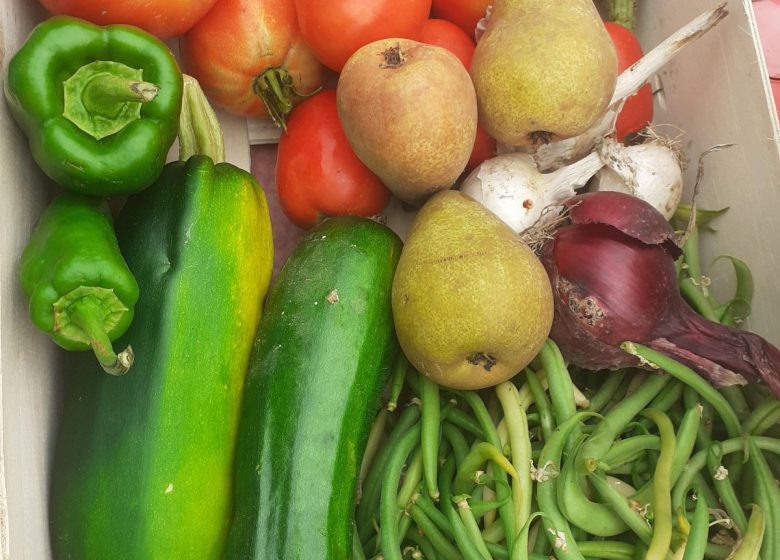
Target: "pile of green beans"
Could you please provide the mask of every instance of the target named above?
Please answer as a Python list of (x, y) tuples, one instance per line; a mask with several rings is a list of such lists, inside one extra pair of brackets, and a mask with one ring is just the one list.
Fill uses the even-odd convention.
[[(352, 560), (488, 560), (492, 559), (631, 560), (770, 559), (780, 558), (780, 402), (759, 385), (715, 388), (688, 367), (642, 345), (627, 342), (622, 349), (639, 357), (650, 369), (628, 368), (614, 372), (590, 372), (567, 366), (554, 342), (549, 339), (533, 363), (511, 380), (481, 391), (457, 391), (440, 387), (415, 371), (402, 355), (393, 369), (386, 406), (379, 412), (363, 458), (355, 516)], [(697, 309), (731, 325), (744, 316), (751, 296), (750, 274), (741, 262), (731, 259), (738, 276), (737, 296), (727, 305), (717, 305), (707, 291), (693, 291), (694, 281), (682, 290)], [(680, 269), (681, 280), (699, 277), (697, 239), (692, 231)]]
[(557, 558), (561, 560), (705, 559), (748, 558), (779, 558), (780, 550), (780, 402), (755, 386), (716, 390), (686, 367), (637, 344), (629, 350), (662, 368), (657, 374), (630, 368), (609, 374), (568, 370), (553, 342), (549, 340), (535, 362), (516, 379), (482, 391), (453, 391), (435, 385), (404, 363), (394, 371), (397, 397), (408, 403), (397, 408), (397, 399), (379, 413), (364, 459), (359, 500), (356, 507), (353, 560), (445, 559), (450, 560), (530, 559)]

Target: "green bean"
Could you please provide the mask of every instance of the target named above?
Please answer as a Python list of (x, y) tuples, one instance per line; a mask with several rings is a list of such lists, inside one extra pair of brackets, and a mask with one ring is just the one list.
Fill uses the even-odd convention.
[(644, 384), (646, 379), (652, 375), (650, 372), (643, 370), (635, 370), (634, 374), (630, 377), (628, 386), (626, 390), (625, 394), (623, 398), (627, 398), (631, 396), (634, 392)]
[(707, 467), (715, 489), (725, 510), (741, 534), (747, 530), (747, 519), (732, 484), (731, 484), (729, 471), (721, 464), (722, 456), (722, 451), (719, 442), (713, 442), (707, 450)]
[[(665, 413), (681, 398), (685, 385), (675, 379), (669, 382), (648, 405), (648, 408), (660, 411)], [(649, 419), (644, 419), (639, 422), (645, 427), (650, 425)]]
[(746, 532), (744, 533), (740, 542), (730, 558), (732, 560), (757, 560), (762, 546), (766, 528), (765, 516), (760, 507), (754, 504), (752, 510)]
[(420, 447), (417, 447), (414, 452), (410, 461), (408, 461), (400, 488), (397, 493), (397, 507), (402, 510), (406, 508), (412, 497), (418, 490), (422, 477), (422, 451)]
[[(624, 434), (627, 433), (631, 435), (650, 435), (651, 433), (648, 427), (652, 424), (646, 420), (648, 419), (643, 419), (639, 420), (635, 420), (628, 423), (622, 433)], [(649, 408), (653, 408), (650, 405)]]
[[(485, 542), (486, 546), (492, 558), (500, 560), (509, 560), (509, 553), (505, 547), (493, 542)], [(543, 560), (549, 560), (548, 558)]]
[(676, 436), (671, 421), (665, 413), (652, 409), (647, 409), (641, 413), (652, 420), (658, 427), (661, 439), (661, 450), (660, 455), (653, 478), (654, 492), (652, 507), (653, 507), (653, 535), (646, 554), (646, 560), (660, 560), (666, 557), (671, 544), (672, 534), (671, 479), (671, 471), (676, 449)]
[(692, 388), (707, 402), (712, 406), (721, 418), (729, 438), (737, 437), (743, 432), (736, 414), (724, 397), (705, 379), (686, 366), (663, 354), (645, 346), (630, 342), (624, 342), (620, 347), (625, 351), (643, 360), (660, 368), (669, 374)]
[(403, 466), (408, 456), (418, 444), (420, 436), (420, 425), (416, 424), (405, 432), (399, 439), (388, 458), (381, 489), (380, 508), (380, 540), (382, 553), (385, 560), (402, 560), (400, 549), (401, 544), (398, 528), (398, 515), (400, 511), (397, 502), (397, 492)]
[(361, 539), (364, 544), (373, 531), (372, 518), (379, 506), (381, 490), (381, 482), (385, 475), (385, 469), (389, 456), (397, 445), (399, 439), (418, 421), (420, 414), (419, 408), (413, 404), (404, 409), (381, 450), (377, 454), (367, 475), (360, 501), (356, 511), (356, 521)]
[[(560, 511), (557, 502), (556, 479), (564, 447), (567, 441), (573, 434), (583, 418), (594, 416), (592, 412), (579, 412), (570, 417), (557, 427), (543, 448), (534, 477), (537, 483), (536, 496), (540, 511), (544, 513), (543, 522), (545, 529), (545, 533), (557, 556), (561, 560), (584, 560), (584, 556), (580, 553), (568, 522)], [(554, 471), (548, 474), (548, 469)]]
[(452, 535), (458, 549), (463, 556), (465, 560), (483, 560), (483, 559), (476, 545), (472, 541), (469, 533), (458, 515), (452, 505), (451, 483), (455, 469), (455, 464), (453, 459), (449, 456), (442, 467), (440, 483), (441, 500), (439, 506), (447, 518), (452, 529)]
[(375, 527), (376, 531), (363, 545), (363, 548), (367, 555), (369, 555), (369, 551), (374, 551), (370, 556), (373, 560), (379, 552), (379, 540), (378, 527), (379, 526)]
[(546, 515), (540, 511), (534, 511), (528, 518), (521, 528), (513, 546), (513, 550), (509, 552), (513, 556), (517, 555), (521, 558), (527, 557), (529, 550), (529, 536), (531, 528), (535, 519)]
[[(420, 530), (424, 533), (433, 547), (443, 558), (457, 560), (462, 559), (462, 556), (455, 546), (453, 546), (446, 536), (440, 528), (423, 510), (418, 503), (414, 503), (409, 509), (409, 513), (412, 519)], [(446, 522), (448, 528), (450, 522)]]
[(447, 537), (452, 537), (451, 528), (446, 518), (446, 517), (426, 495), (420, 493), (412, 497), (412, 505), (416, 505)]
[[(754, 289), (754, 284), (752, 274), (749, 268), (745, 262), (737, 258), (730, 256), (718, 257), (729, 259), (733, 267), (736, 278), (736, 287), (734, 296), (728, 304), (717, 309), (719, 313), (719, 322), (725, 325), (733, 327), (746, 318), (750, 314)], [(735, 309), (741, 310), (740, 313), (735, 312)]]
[(679, 288), (682, 295), (695, 311), (707, 319), (714, 322), (720, 322), (720, 317), (706, 297), (702, 292), (697, 283), (698, 281), (691, 277), (687, 277), (682, 279), (679, 283)]
[(780, 457), (774, 455), (770, 455), (766, 457), (766, 458), (772, 472), (779, 481), (780, 479)]
[(438, 556), (436, 553), (435, 549), (429, 539), (418, 531), (412, 531), (407, 535), (407, 539), (416, 545), (422, 553), (425, 560), (438, 560)]
[(729, 557), (732, 551), (732, 547), (708, 542), (705, 551), (705, 558), (712, 560), (730, 560)]
[(420, 375), (421, 395), (422, 400), (421, 413), (421, 444), (423, 477), (427, 491), (434, 501), (438, 500), (439, 492), (437, 484), (438, 468), (438, 456), (440, 432), (440, 404), (439, 385), (435, 383), (425, 375)]
[(644, 560), (647, 551), (647, 547), (645, 543), (641, 542), (637, 542), (635, 546), (635, 551), (634, 560)]
[(746, 433), (753, 435), (760, 435), (773, 426), (780, 422), (780, 400), (768, 399), (755, 408), (743, 424), (743, 428)]
[(482, 468), (489, 459), (496, 465), (512, 476), (517, 478), (517, 474), (513, 466), (497, 447), (487, 442), (477, 442), (471, 449), (458, 468), (453, 486), (453, 490), (456, 494), (469, 493), (476, 483), (475, 474), (480, 473)]
[(408, 360), (403, 352), (399, 352), (393, 364), (390, 376), (390, 393), (386, 409), (387, 411), (392, 412), (396, 410), (399, 397), (403, 387), (404, 383), (410, 364)]
[(599, 462), (607, 452), (623, 429), (662, 389), (670, 381), (671, 377), (660, 375), (651, 375), (644, 384), (629, 396), (625, 398), (605, 415), (597, 425), (596, 429), (591, 435), (590, 439), (584, 444), (577, 457), (577, 463), (579, 470), (591, 472), (596, 469)]
[(719, 388), (720, 393), (724, 396), (734, 410), (740, 420), (746, 419), (750, 412), (750, 408), (739, 385), (732, 385)]
[(464, 436), (457, 428), (457, 427), (448, 420), (442, 423), (442, 434), (445, 440), (448, 441), (452, 448), (456, 463), (459, 466), (463, 461), (468, 452), (468, 444)]
[(554, 428), (554, 421), (549, 398), (538, 379), (535, 372), (527, 367), (524, 372), (527, 380), (527, 384), (537, 406), (543, 438), (545, 442), (550, 436)]
[(533, 547), (532, 554), (544, 555), (549, 558), (552, 558), (555, 553), (549, 538), (544, 534), (545, 532), (544, 524), (542, 523), (538, 530), (532, 546)]
[[(547, 379), (553, 413), (557, 425), (561, 424), (576, 413), (573, 385), (564, 360), (559, 349), (552, 339), (547, 339), (539, 354), (539, 359), (547, 374)], [(581, 432), (578, 424), (573, 427), (572, 437), (577, 438)], [(569, 449), (568, 443), (565, 448)]]
[[(654, 460), (650, 455), (648, 451), (644, 460), (631, 462), (631, 469), (629, 473), (631, 477), (631, 483), (634, 488), (642, 488), (652, 484), (652, 474), (657, 463), (657, 459)], [(646, 503), (652, 500), (648, 500)]]
[(600, 463), (598, 469), (608, 474), (615, 476), (632, 476), (632, 484), (636, 489), (638, 480), (639, 488), (643, 489), (647, 481), (641, 480), (641, 475), (652, 472), (653, 467), (645, 457), (644, 452), (632, 461), (614, 466), (610, 464)]
[[(500, 503), (502, 505), (495, 509), (485, 512), (482, 521), (485, 528), (490, 527), (495, 521), (500, 510), (503, 506), (503, 511), (507, 511), (512, 497), (510, 492), (505, 495)], [(495, 486), (492, 488), (485, 484), (483, 486), (483, 498), (494, 500), (498, 497), (495, 492)], [(490, 464), (488, 464), (486, 470), (486, 477), (493, 478), (494, 467)]]
[(519, 404), (516, 386), (510, 382), (503, 382), (496, 387), (495, 392), (503, 409), (509, 432), (512, 464), (515, 475), (512, 480), (515, 520), (515, 527), (521, 527), (525, 524), (531, 513), (533, 490), (530, 473), (531, 455), (531, 443), (525, 411)]
[(620, 403), (627, 394), (628, 388), (634, 378), (638, 375), (637, 370), (633, 369), (626, 370), (626, 373), (630, 373), (630, 375), (625, 375), (621, 380), (612, 397), (597, 411), (602, 414), (605, 415), (615, 406)]
[[(695, 446), (702, 414), (703, 408), (698, 402), (695, 406), (687, 410), (679, 424), (676, 436), (676, 447), (674, 459), (672, 464), (671, 481), (672, 486), (676, 483), (693, 451)], [(652, 478), (648, 483), (639, 490), (632, 498), (636, 501), (643, 504), (650, 502), (653, 491)]]
[(694, 449), (696, 441), (696, 435), (702, 418), (703, 407), (699, 404), (687, 410), (679, 424), (676, 436), (677, 440), (677, 446), (674, 460), (672, 468), (672, 484), (676, 483)]
[[(577, 471), (573, 459), (564, 462), (560, 470), (557, 486), (557, 500), (559, 509), (571, 524), (582, 529), (593, 536), (610, 537), (618, 535), (626, 531), (628, 527), (614, 512), (608, 505), (591, 501), (582, 490), (581, 481), (582, 475)], [(573, 447), (571, 456), (575, 457), (582, 444), (582, 437)]]
[(482, 438), (486, 438), (482, 428), (478, 422), (467, 413), (455, 407), (449, 414), (447, 418), (450, 421), (456, 426), (475, 437)]
[(470, 496), (465, 494), (451, 498), (457, 507), (457, 512), (471, 541), (475, 546), (477, 550), (485, 560), (491, 560), (491, 556), (481, 535), (480, 530), (475, 517), (468, 501)]
[(359, 537), (357, 531), (356, 527), (353, 527), (352, 551), (351, 558), (353, 560), (367, 560)]
[(780, 553), (780, 486), (774, 478), (759, 445), (759, 437), (751, 437), (749, 442), (750, 462), (754, 477), (755, 490), (754, 497), (756, 504), (760, 507), (765, 519), (766, 527), (761, 546), (761, 556), (766, 559), (776, 559)]
[(485, 542), (499, 542), (505, 539), (505, 532), (502, 524), (495, 523), (486, 527), (482, 532), (482, 537)]
[(660, 438), (656, 435), (639, 435), (616, 441), (603, 457), (602, 462), (610, 468), (632, 461), (649, 449), (656, 450), (660, 450)]
[(358, 478), (358, 492), (362, 492), (362, 487), (366, 476), (377, 453), (380, 448), (384, 435), (388, 414), (383, 407), (378, 413), (371, 427), (371, 428), (362, 460)]
[[(719, 322), (719, 318), (714, 313), (714, 307), (716, 303), (711, 294), (707, 291), (706, 286), (702, 281), (706, 278), (702, 272), (700, 264), (698, 233), (698, 229), (695, 225), (688, 229), (686, 242), (683, 246), (683, 255), (686, 269), (680, 284), (681, 292), (686, 296), (688, 291), (683, 289), (683, 284), (688, 283), (693, 286), (702, 300), (696, 299), (696, 301), (702, 305), (703, 309), (697, 309), (703, 316), (712, 321)], [(695, 303), (691, 301), (691, 305), (695, 307)]]
[[(402, 544), (406, 539), (413, 522), (411, 518), (405, 508), (399, 513), (400, 517), (398, 521), (398, 530), (399, 540)], [(381, 533), (381, 527), (380, 530)]]
[(692, 519), (686, 540), (682, 560), (703, 560), (708, 539), (709, 527), (709, 515), (708, 504), (705, 497), (701, 494), (698, 495)]
[[(466, 391), (460, 394), (471, 408), (481, 428), (487, 442), (500, 449), (501, 443), (497, 431), (482, 400), (476, 392)], [(515, 535), (514, 508), (511, 499), (499, 508), (499, 516), (504, 530), (507, 548), (511, 550)], [(495, 469), (495, 478), (498, 483), (496, 487), (496, 494), (499, 501), (511, 495), (506, 472), (500, 469)]]
[(584, 556), (598, 558), (602, 560), (630, 560), (634, 557), (636, 550), (636, 545), (620, 541), (592, 541), (580, 541), (578, 545)]
[[(672, 494), (672, 501), (673, 509), (676, 510), (682, 507), (683, 497), (694, 481), (702, 468), (706, 465), (707, 454), (708, 450), (704, 449), (698, 452), (691, 457), (673, 489)], [(723, 455), (744, 451), (746, 444), (753, 444), (763, 451), (768, 451), (775, 454), (780, 454), (780, 440), (761, 436), (746, 436), (744, 437), (734, 438), (720, 442)], [(716, 503), (717, 499), (712, 495), (707, 497), (709, 503)]]
[(626, 524), (640, 539), (643, 543), (648, 544), (651, 542), (653, 532), (645, 517), (638, 511), (629, 505), (629, 500), (610, 485), (598, 470), (588, 475), (589, 480), (598, 495), (614, 508), (615, 512), (621, 517)]
[(507, 496), (503, 501), (497, 501), (493, 500), (485, 501), (472, 501), (470, 504), (474, 516), (478, 519), (482, 518), (487, 512), (494, 511), (506, 502), (509, 502), (511, 496)]

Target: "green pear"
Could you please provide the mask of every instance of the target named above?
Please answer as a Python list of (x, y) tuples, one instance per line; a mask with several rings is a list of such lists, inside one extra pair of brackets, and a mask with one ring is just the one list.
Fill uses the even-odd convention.
[(614, 91), (618, 70), (615, 48), (592, 0), (495, 0), (488, 24), (476, 47), (470, 71), (477, 95), (480, 123), (493, 138), (510, 145), (524, 146), (560, 140), (581, 134), (597, 122), (605, 113)]
[(458, 389), (477, 389), (496, 385), (516, 375), (536, 356), (549, 334), (553, 317), (553, 298), (549, 279), (543, 265), (525, 243), (502, 221), (478, 202), (458, 191), (446, 190), (433, 195), (421, 208), (410, 230), (397, 267), (392, 288), (392, 310), (398, 339), (405, 354), (414, 367), (440, 385)]

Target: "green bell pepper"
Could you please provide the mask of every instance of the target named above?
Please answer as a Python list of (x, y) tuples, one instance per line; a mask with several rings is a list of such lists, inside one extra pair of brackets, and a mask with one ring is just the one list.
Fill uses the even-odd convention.
[(56, 15), (39, 24), (9, 62), (4, 92), (12, 115), (27, 136), (34, 159), (49, 177), (66, 189), (84, 194), (107, 196), (137, 192), (149, 186), (160, 174), (170, 148), (176, 138), (182, 99), (182, 73), (173, 55), (164, 43), (139, 28), (123, 25), (98, 26), (76, 18)]
[(30, 318), (37, 327), (48, 334), (60, 346), (68, 350), (87, 350), (91, 347), (104, 370), (115, 375), (125, 374), (133, 362), (133, 352), (130, 347), (115, 355), (111, 343), (124, 333), (132, 321), (135, 305), (139, 296), (139, 289), (135, 278), (127, 266), (119, 248), (108, 205), (104, 199), (65, 192), (54, 199), (41, 216), (22, 254), (20, 272), (21, 285), (29, 301)]

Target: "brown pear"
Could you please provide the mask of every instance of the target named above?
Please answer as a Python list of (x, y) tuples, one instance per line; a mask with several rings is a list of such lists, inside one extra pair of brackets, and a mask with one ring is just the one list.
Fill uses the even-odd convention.
[(470, 71), (478, 98), (480, 123), (492, 137), (508, 145), (526, 146), (560, 140), (581, 134), (597, 122), (605, 113), (614, 91), (617, 75), (617, 59), (615, 49), (592, 0), (495, 0), (488, 24), (476, 47)]
[(502, 221), (478, 202), (455, 189), (434, 194), (421, 208), (406, 240), (395, 274), (392, 290), (392, 309), (397, 336), (404, 353), (416, 369), (440, 385), (458, 389), (478, 389), (498, 384), (516, 375), (536, 356), (549, 334), (553, 317), (553, 299), (549, 279), (541, 262), (522, 240)]
[(352, 148), (360, 160), (375, 173), (398, 198), (413, 204), (420, 204), (433, 193), (451, 187), (464, 170), (472, 150), (477, 129), (477, 107), (475, 91), (468, 72), (454, 55), (442, 48), (405, 39), (384, 39), (365, 45), (353, 54), (342, 69), (337, 83), (337, 102), (340, 120)]

